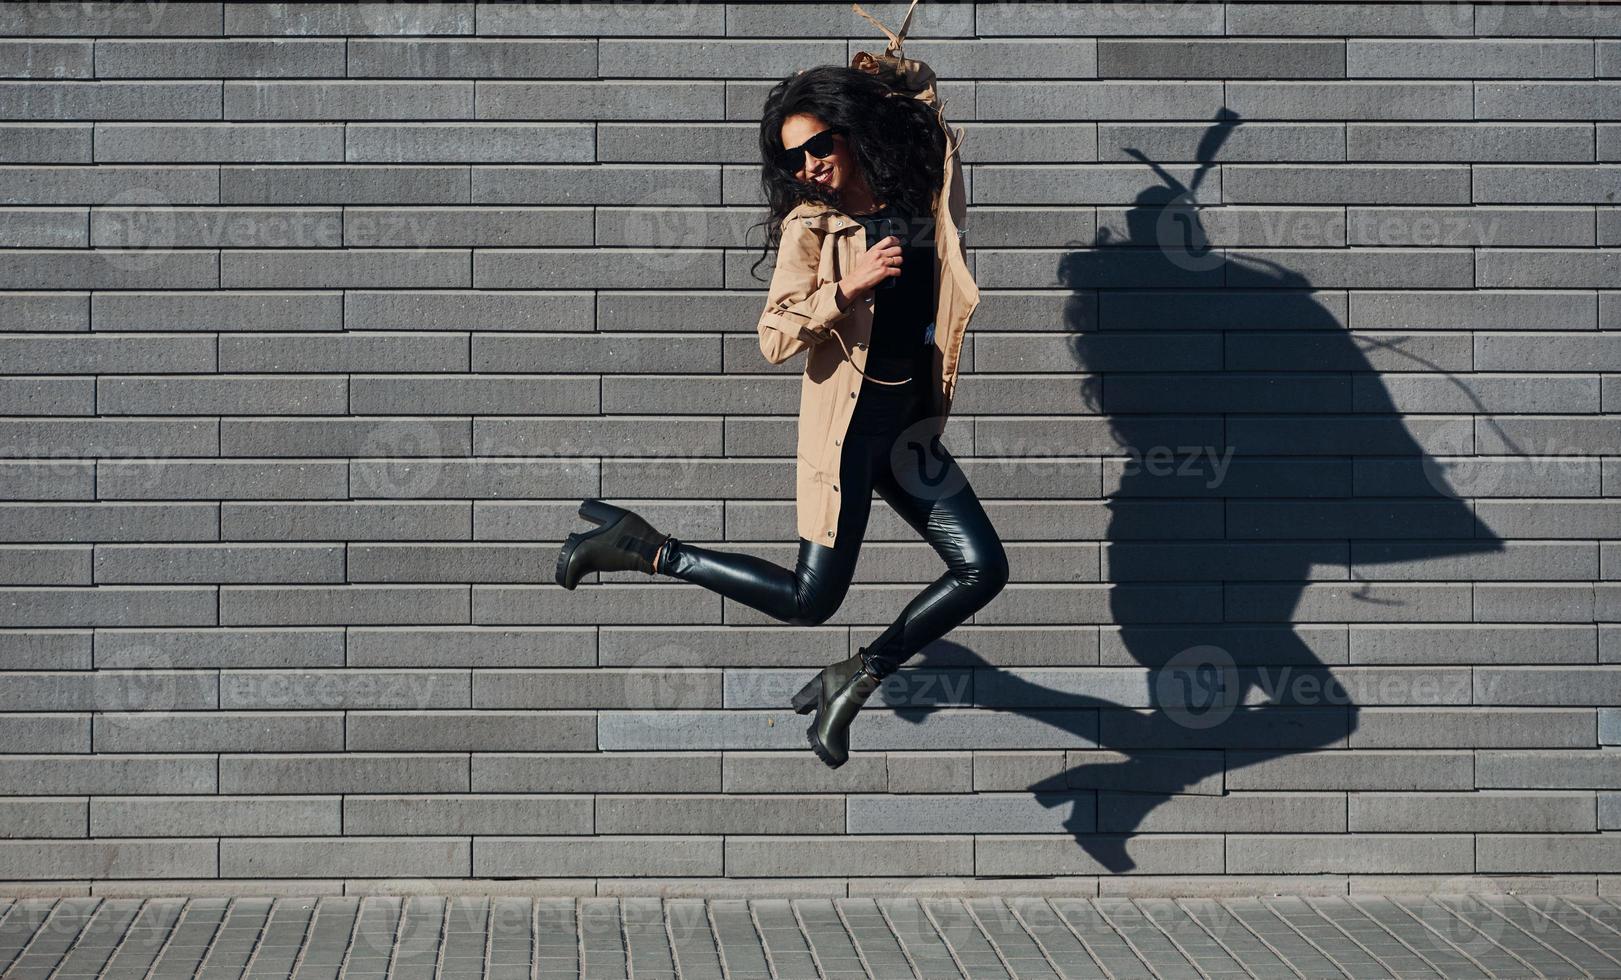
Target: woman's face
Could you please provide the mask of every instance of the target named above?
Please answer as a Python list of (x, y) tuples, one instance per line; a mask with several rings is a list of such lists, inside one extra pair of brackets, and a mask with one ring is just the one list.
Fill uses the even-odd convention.
[[(800, 151), (799, 169), (793, 174), (797, 179), (832, 190), (836, 194), (841, 194), (859, 179), (859, 171), (853, 154), (843, 133), (833, 135), (834, 149), (827, 158), (816, 158), (806, 151)], [(826, 123), (813, 115), (797, 114), (787, 118), (782, 126), (780, 135), (784, 148), (799, 147), (806, 141), (828, 127)]]

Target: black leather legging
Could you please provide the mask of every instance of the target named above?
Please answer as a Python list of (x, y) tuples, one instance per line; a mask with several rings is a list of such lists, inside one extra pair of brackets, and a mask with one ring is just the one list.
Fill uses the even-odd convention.
[(793, 572), (756, 556), (718, 551), (670, 539), (659, 572), (705, 587), (787, 623), (816, 626), (830, 617), (842, 603), (851, 582), (868, 522), (874, 490), (937, 551), (947, 566), (943, 574), (909, 602), (892, 624), (867, 647), (867, 663), (886, 677), (920, 649), (962, 623), (999, 593), (1008, 580), (1008, 561), (1000, 539), (956, 461), (937, 439), (927, 446), (907, 427), (921, 417), (929, 374), (926, 360), (918, 367), (870, 357), (867, 372), (883, 378), (913, 376), (913, 383), (897, 386), (863, 380), (841, 458), (840, 491), (842, 499), (834, 548), (800, 538), (798, 558)]

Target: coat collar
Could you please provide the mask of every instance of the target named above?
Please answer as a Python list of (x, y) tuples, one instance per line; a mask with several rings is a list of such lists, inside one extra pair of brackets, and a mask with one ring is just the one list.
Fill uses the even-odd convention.
[(809, 227), (826, 232), (847, 230), (859, 226), (859, 222), (835, 208), (820, 201), (803, 201), (796, 205), (787, 215), (787, 220), (802, 221)]

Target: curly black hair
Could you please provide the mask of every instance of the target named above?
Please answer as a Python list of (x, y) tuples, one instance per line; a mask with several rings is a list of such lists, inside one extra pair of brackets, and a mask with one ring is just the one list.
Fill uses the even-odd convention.
[(946, 137), (935, 110), (906, 91), (901, 74), (885, 64), (876, 74), (845, 66), (827, 65), (803, 70), (780, 81), (768, 93), (762, 115), (759, 138), (762, 161), (761, 183), (768, 210), (765, 219), (753, 227), (765, 225), (765, 244), (760, 258), (751, 267), (751, 275), (779, 244), (782, 221), (798, 203), (814, 199), (838, 208), (838, 195), (830, 189), (803, 182), (773, 162), (782, 150), (781, 129), (785, 120), (796, 114), (810, 114), (829, 126), (841, 129), (867, 182), (878, 199), (896, 204), (913, 214), (930, 215), (943, 184)]

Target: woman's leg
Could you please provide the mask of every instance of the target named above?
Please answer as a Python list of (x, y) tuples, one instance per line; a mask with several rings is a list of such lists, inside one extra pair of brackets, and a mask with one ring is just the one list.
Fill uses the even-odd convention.
[[(1008, 561), (1002, 543), (967, 479), (942, 443), (935, 441), (926, 454), (923, 446), (901, 446), (892, 457), (895, 465), (878, 468), (874, 485), (890, 506), (931, 544), (947, 564), (947, 571), (907, 604), (897, 619), (869, 645), (871, 666), (877, 667), (881, 676), (888, 676), (913, 654), (967, 620), (1001, 591), (1009, 577)], [(944, 496), (937, 496), (928, 489), (930, 485), (940, 488)]]
[(819, 625), (835, 613), (848, 591), (870, 514), (875, 457), (867, 440), (849, 437), (841, 462), (840, 491), (842, 498), (836, 547), (827, 547), (800, 537), (798, 558), (793, 571), (752, 555), (714, 550), (670, 539), (659, 559), (659, 572), (706, 588), (792, 625)]

